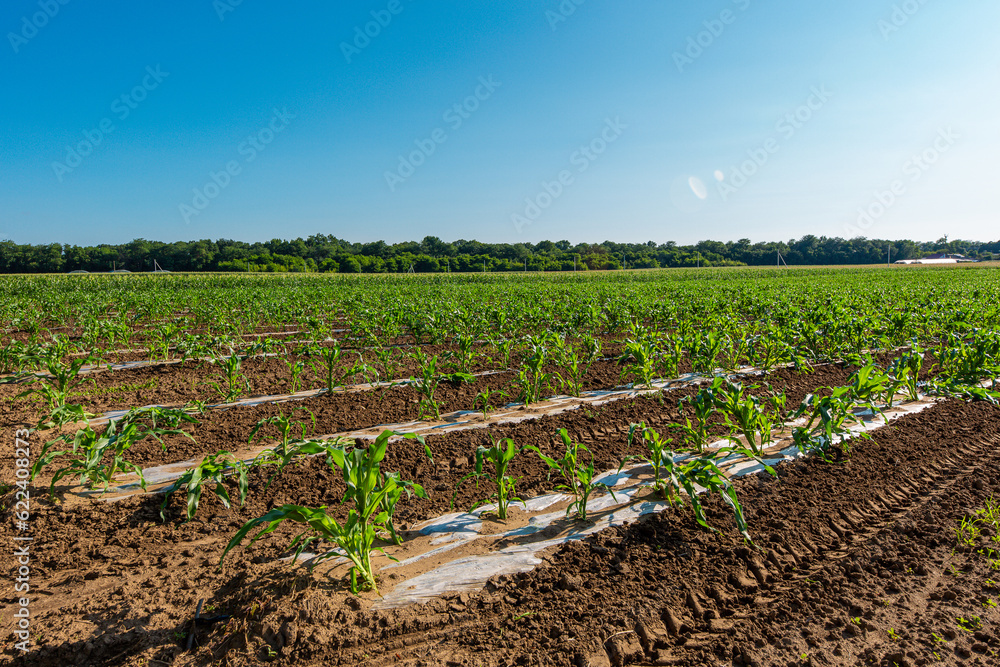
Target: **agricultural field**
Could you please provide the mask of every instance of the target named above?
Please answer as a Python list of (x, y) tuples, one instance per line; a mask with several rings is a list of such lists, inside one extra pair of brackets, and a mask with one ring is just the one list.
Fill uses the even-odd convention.
[(2, 665), (526, 665), (537, 666), (1000, 665), (1000, 386), (1000, 274), (993, 264), (954, 267), (670, 270), (556, 275), (312, 276), (158, 275), (0, 277), (0, 489), (3, 499)]

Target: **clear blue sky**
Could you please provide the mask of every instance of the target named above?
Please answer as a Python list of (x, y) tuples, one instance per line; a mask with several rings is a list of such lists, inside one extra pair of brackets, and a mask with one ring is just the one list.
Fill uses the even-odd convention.
[(417, 240), (427, 235), (494, 242), (603, 241), (787, 240), (807, 234), (933, 240), (941, 236), (995, 241), (1000, 93), (999, 4), (994, 0), (705, 1), (557, 0), (512, 3), (406, 0), (356, 2), (195, 0), (174, 3), (8, 0), (0, 11), (0, 235), (22, 243), (118, 244), (138, 237), (167, 241), (218, 237), (253, 241), (324, 233), (359, 242)]

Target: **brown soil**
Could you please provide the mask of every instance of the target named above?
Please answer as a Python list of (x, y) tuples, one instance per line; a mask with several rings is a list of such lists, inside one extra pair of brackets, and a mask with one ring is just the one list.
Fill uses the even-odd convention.
[[(425, 479), (427, 465), (421, 461), (423, 451), (402, 450), (415, 455), (399, 461), (391, 453), (386, 465), (403, 473), (405, 478), (433, 487), (454, 486), (468, 471), (469, 458), (481, 444), (487, 446), (508, 436), (518, 443), (538, 444), (549, 455), (555, 454), (553, 434), (561, 427), (589, 447), (599, 468), (617, 467), (623, 455), (622, 446), (631, 423), (644, 422), (663, 431), (667, 424), (684, 422), (679, 400), (698, 391), (687, 387), (629, 400), (616, 401), (597, 408), (580, 409), (566, 415), (543, 416), (525, 422), (472, 429), (434, 438), (434, 458), (451, 464), (447, 472), (437, 471), (430, 479)], [(418, 393), (407, 386), (369, 392), (325, 395), (289, 403), (239, 407), (208, 415), (197, 425), (183, 428), (192, 437), (166, 436), (163, 440), (166, 450), (152, 437), (132, 447), (127, 460), (144, 467), (183, 461), (219, 451), (235, 452), (246, 447), (253, 427), (263, 419), (301, 407), (311, 412), (316, 422), (303, 410), (294, 417), (308, 427), (307, 435), (322, 435), (419, 419)], [(756, 392), (762, 395), (769, 391), (785, 391), (792, 407), (818, 387), (843, 385), (851, 371), (843, 366), (821, 366), (808, 375), (784, 368), (771, 374)], [(479, 377), (475, 383), (452, 385), (442, 383), (435, 397), (448, 409), (471, 409), (476, 396), (486, 388), (513, 394), (510, 373)], [(540, 462), (522, 457), (510, 473), (522, 479), (518, 488), (526, 493), (540, 493), (549, 475)], [(594, 364), (594, 383), (613, 381), (617, 371), (612, 362)], [(261, 430), (261, 443), (278, 438), (277, 427), (268, 426)], [(718, 415), (711, 420), (711, 434), (720, 435), (728, 432)], [(0, 456), (0, 470), (13, 471), (13, 461), (9, 456)], [(302, 431), (296, 430), (292, 437), (300, 437)]]
[[(36, 496), (31, 504), (33, 652), (17, 657), (9, 640), (0, 661), (26, 665), (278, 664), (283, 665), (649, 665), (932, 665), (936, 650), (945, 664), (998, 664), (997, 612), (986, 601), (1000, 601), (1000, 588), (988, 586), (988, 561), (973, 551), (955, 551), (954, 530), (962, 516), (980, 507), (999, 485), (1000, 408), (950, 401), (876, 431), (873, 441), (856, 444), (851, 459), (825, 464), (815, 460), (782, 467), (777, 482), (761, 477), (736, 482), (761, 553), (742, 544), (721, 501), (708, 501), (710, 522), (724, 531), (719, 537), (700, 530), (686, 511), (668, 512), (561, 548), (532, 573), (492, 581), (486, 590), (389, 612), (370, 611), (371, 597), (351, 597), (340, 582), (295, 575), (275, 562), (294, 533), (284, 527), (252, 547), (233, 551), (221, 573), (214, 568), (229, 537), (246, 521), (279, 504), (336, 505), (343, 490), (343, 480), (316, 458), (286, 470), (265, 494), (263, 473), (255, 471), (247, 506), (225, 509), (214, 496), (205, 495), (195, 521), (182, 524), (183, 499), (173, 498), (165, 525), (159, 520), (159, 496), (53, 507)], [(695, 390), (690, 388), (524, 422), (429, 437), (434, 463), (415, 445), (393, 446), (383, 467), (423, 484), (433, 497), (402, 502), (396, 517), (404, 525), (449, 511), (453, 488), (468, 471), (476, 447), (502, 437), (549, 450), (556, 428), (566, 428), (592, 450), (598, 469), (616, 468), (625, 452), (628, 425), (642, 420), (659, 429), (683, 419), (676, 401)], [(374, 400), (388, 402), (384, 415), (410, 414), (412, 397), (374, 398), (330, 396), (316, 408), (321, 433), (357, 428)], [(275, 406), (221, 412), (195, 431), (206, 452), (245, 443), (250, 425)], [(784, 369), (767, 378), (772, 388), (788, 393), (790, 407), (818, 387), (844, 385), (851, 369), (826, 365), (807, 375)], [(522, 455), (512, 470), (523, 498), (551, 490), (553, 484), (537, 458)], [(197, 601), (205, 598), (205, 616), (232, 616), (198, 628), (194, 652), (183, 650)], [(465, 509), (494, 492), (488, 483), (461, 485), (456, 504)], [(0, 533), (11, 544), (13, 492), (4, 501), (7, 516)], [(15, 595), (3, 598), (6, 632), (11, 632)], [(474, 387), (458, 387), (452, 400), (471, 400)], [(968, 632), (958, 629), (958, 616), (982, 624)], [(169, 460), (187, 457), (180, 439)], [(155, 461), (159, 447), (134, 451)], [(3, 560), (9, 573), (17, 569), (9, 550)]]
[[(219, 385), (224, 389), (227, 385), (219, 367), (209, 362), (188, 360), (181, 363), (163, 363), (135, 368), (81, 374), (82, 381), (70, 395), (68, 402), (81, 404), (89, 412), (96, 414), (139, 406), (183, 404), (196, 400), (212, 403), (223, 401), (224, 395), (212, 383)], [(242, 361), (241, 374), (250, 388), (242, 395), (257, 396), (286, 394), (292, 391), (292, 372), (287, 362), (305, 361), (305, 367), (299, 376), (298, 391), (324, 387), (326, 380), (322, 366), (314, 367), (310, 359), (288, 355), (281, 358), (252, 357)], [(17, 395), (30, 388), (26, 383), (0, 385), (0, 423), (36, 423), (46, 411), (38, 397), (16, 399)], [(365, 358), (378, 374), (367, 377), (355, 374), (346, 380), (350, 383), (363, 383), (369, 380), (396, 381), (419, 375), (420, 367), (409, 355), (410, 350), (399, 350), (389, 370), (371, 355)], [(614, 360), (601, 360), (591, 365), (582, 384), (583, 389), (610, 388), (633, 379), (629, 374), (623, 377), (620, 366)], [(443, 356), (456, 350), (445, 346), (425, 346), (421, 349), (429, 356), (439, 355), (438, 372), (449, 373), (457, 370), (452, 361)], [(500, 369), (499, 362), (488, 356), (486, 348), (481, 346), (476, 359), (469, 368), (469, 372), (478, 373)], [(348, 354), (347, 364), (340, 367), (345, 373), (358, 358)], [(552, 366), (546, 371), (566, 373), (564, 369)], [(550, 384), (558, 388), (555, 378)]]
[[(174, 645), (143, 653), (184, 664), (252, 665), (264, 660), (269, 646), (278, 665), (692, 665), (997, 665), (1000, 638), (995, 627), (1000, 615), (990, 604), (1000, 593), (986, 558), (972, 550), (955, 550), (954, 530), (964, 516), (983, 506), (999, 483), (1000, 409), (949, 402), (879, 430), (872, 442), (857, 445), (851, 458), (826, 465), (814, 460), (781, 468), (777, 482), (761, 476), (736, 483), (761, 552), (741, 543), (721, 502), (709, 501), (709, 520), (724, 532), (720, 537), (699, 530), (686, 511), (670, 512), (562, 548), (531, 573), (494, 580), (482, 594), (451, 596), (429, 605), (386, 612), (367, 611), (368, 603), (308, 578), (293, 580), (272, 565), (245, 564), (248, 570), (221, 584), (212, 602), (233, 616), (226, 626), (203, 631), (203, 647), (189, 657)], [(137, 654), (118, 645), (123, 657)]]

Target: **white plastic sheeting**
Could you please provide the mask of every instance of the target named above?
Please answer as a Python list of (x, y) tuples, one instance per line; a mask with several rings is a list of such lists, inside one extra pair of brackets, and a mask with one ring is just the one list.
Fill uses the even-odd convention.
[[(693, 385), (709, 381), (706, 377), (694, 374), (688, 374), (676, 379), (654, 381), (650, 387), (587, 391), (576, 397), (560, 395), (532, 405), (510, 404), (492, 412), (485, 420), (479, 411), (464, 410), (442, 415), (440, 422), (416, 421), (393, 424), (384, 424), (352, 431), (318, 436), (317, 439), (330, 440), (338, 438), (353, 440), (373, 440), (386, 430), (424, 435), (434, 435), (493, 425), (515, 423), (548, 415), (554, 415), (586, 405), (595, 406), (676, 387)], [(165, 486), (199, 464), (201, 459), (189, 460), (145, 469), (143, 473), (148, 485), (147, 493), (161, 492)], [(296, 394), (253, 397), (231, 403), (211, 406), (216, 409), (300, 400), (321, 394), (326, 390), (306, 390)], [(133, 480), (109, 489), (105, 499), (112, 500), (142, 492), (138, 483), (138, 477), (130, 473), (122, 476), (121, 480)], [(374, 388), (409, 383), (408, 379), (393, 382), (353, 385), (343, 388), (348, 392), (368, 391)], [(253, 460), (260, 452), (273, 447), (273, 443), (234, 453), (247, 462)], [(115, 411), (92, 420), (90, 424), (97, 425), (123, 416), (127, 411)], [(743, 377), (762, 374), (758, 369), (746, 368), (729, 375)], [(507, 371), (488, 371), (477, 375), (482, 376), (503, 373)], [(77, 491), (78, 495), (92, 496), (95, 492)]]
[[(614, 493), (595, 496), (588, 504), (589, 520), (585, 523), (565, 520), (565, 511), (543, 512), (548, 507), (569, 502), (571, 498), (564, 494), (549, 494), (531, 499), (525, 509), (533, 515), (526, 526), (497, 534), (484, 534), (481, 515), (493, 507), (482, 507), (468, 514), (451, 514), (420, 524), (418, 531), (429, 538), (427, 551), (396, 563), (382, 566), (382, 571), (411, 567), (429, 559), (438, 559), (447, 552), (454, 552), (454, 559), (396, 583), (377, 604), (375, 608), (390, 608), (429, 601), (445, 593), (479, 590), (492, 576), (530, 571), (541, 562), (540, 552), (571, 541), (580, 540), (609, 527), (629, 523), (644, 515), (662, 511), (670, 507), (668, 503), (648, 494), (639, 495), (648, 481), (649, 465), (642, 464), (606, 473), (597, 479), (613, 487)], [(773, 467), (803, 457), (787, 436), (767, 450), (763, 461)], [(729, 477), (734, 478), (765, 471), (761, 464), (738, 455), (732, 455), (718, 462)], [(935, 398), (903, 405), (886, 412), (886, 418), (891, 421), (907, 414), (916, 413), (935, 405)], [(464, 548), (477, 541), (486, 541), (499, 549), (467, 556)], [(850, 428), (853, 435), (876, 428), (886, 422), (871, 415), (870, 420)], [(554, 526), (560, 531), (556, 536), (542, 535)], [(722, 440), (716, 446), (729, 444)], [(675, 457), (679, 461), (688, 455)]]

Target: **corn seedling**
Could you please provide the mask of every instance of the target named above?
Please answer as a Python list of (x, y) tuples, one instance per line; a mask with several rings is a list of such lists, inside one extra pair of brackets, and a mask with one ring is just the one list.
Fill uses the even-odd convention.
[(473, 410), (479, 409), (482, 413), (484, 420), (488, 418), (489, 414), (497, 408), (491, 402), (493, 396), (498, 394), (503, 395), (502, 392), (491, 391), (489, 387), (485, 387), (483, 391), (478, 393), (475, 398), (473, 404)]
[(890, 387), (891, 391), (889, 396), (888, 407), (892, 407), (892, 400), (894, 395), (898, 394), (900, 389), (904, 389), (909, 400), (913, 401), (919, 399), (918, 379), (922, 368), (924, 351), (915, 341), (911, 346), (911, 350), (897, 358), (890, 366), (887, 373), (891, 383)]
[(419, 365), (420, 377), (410, 377), (410, 384), (418, 394), (419, 398), (420, 419), (432, 416), (436, 419), (440, 419), (440, 404), (435, 398), (435, 393), (442, 379), (441, 375), (437, 371), (438, 356), (429, 357), (419, 350), (412, 357)]
[(451, 354), (450, 360), (453, 367), (456, 371), (467, 374), (471, 372), (476, 355), (474, 350), (475, 338), (467, 334), (462, 334), (457, 337), (458, 354)]
[[(264, 490), (267, 490), (277, 475), (297, 456), (306, 453), (301, 451), (301, 447), (296, 448), (293, 444), (291, 435), (293, 427), (298, 426), (301, 439), (294, 444), (303, 444), (308, 426), (305, 422), (292, 422), (292, 415), (287, 415), (283, 413), (259, 420), (252, 428), (248, 440), (248, 445), (259, 437), (263, 428), (273, 425), (277, 428), (280, 437), (277, 447), (263, 451), (253, 462), (258, 465), (269, 463), (276, 463), (278, 467), (268, 481)], [(293, 412), (301, 409), (308, 413), (315, 429), (315, 415), (306, 408), (296, 408)]]
[[(458, 487), (469, 478), (475, 478), (477, 491), (480, 478), (486, 478), (491, 480), (496, 484), (497, 490), (490, 500), (496, 499), (496, 515), (502, 521), (506, 520), (509, 506), (513, 502), (524, 502), (514, 494), (517, 479), (507, 474), (510, 464), (519, 452), (512, 439), (508, 438), (502, 443), (497, 441), (489, 448), (481, 446), (477, 449), (474, 470), (459, 481), (452, 499), (453, 508), (458, 491)], [(493, 464), (494, 471), (492, 475), (484, 474), (483, 469), (485, 460)], [(472, 508), (478, 507), (482, 502)]]
[(564, 349), (558, 361), (564, 370), (564, 374), (556, 374), (563, 392), (571, 396), (580, 396), (583, 390), (584, 379), (590, 367), (599, 356), (601, 347), (600, 342), (587, 334), (583, 341), (583, 356), (572, 348)]
[(636, 386), (652, 387), (658, 355), (658, 350), (654, 341), (647, 339), (638, 341), (630, 340), (626, 342), (621, 360), (624, 365), (622, 377), (630, 374), (638, 380)]
[(967, 619), (963, 617), (958, 617), (957, 621), (958, 627), (964, 631), (971, 633), (982, 627), (982, 621), (980, 617), (974, 615)]
[(662, 378), (676, 378), (679, 374), (679, 367), (684, 355), (684, 349), (683, 340), (677, 336), (662, 336), (659, 342), (658, 370)]
[(638, 431), (649, 452), (647, 456), (633, 456), (623, 460), (622, 466), (630, 458), (641, 458), (649, 463), (653, 469), (654, 474), (653, 487), (654, 491), (663, 498), (667, 497), (667, 484), (661, 474), (662, 468), (672, 466), (674, 454), (669, 445), (673, 440), (669, 438), (665, 439), (653, 429), (646, 427), (645, 423), (630, 425), (628, 436), (628, 445), (630, 449), (636, 431)]
[(713, 373), (718, 365), (718, 358), (728, 344), (728, 337), (715, 331), (702, 332), (696, 330), (691, 340), (690, 352), (692, 365), (696, 373)]
[(875, 398), (886, 397), (890, 391), (887, 386), (890, 378), (882, 372), (870, 360), (867, 364), (857, 370), (849, 377), (847, 386), (851, 395), (857, 403), (861, 404), (877, 413), (882, 413), (874, 405)]
[(746, 394), (742, 383), (726, 382), (714, 390), (715, 407), (724, 417), (732, 435), (738, 433), (742, 434), (749, 449), (756, 455), (761, 455), (766, 445), (773, 441), (773, 432), (774, 422), (772, 416), (761, 405), (757, 397)]
[(341, 361), (345, 352), (338, 343), (334, 341), (332, 345), (311, 346), (305, 353), (316, 358), (312, 363), (316, 374), (324, 379), (324, 385), (327, 393), (333, 393), (336, 387), (343, 385), (346, 379), (352, 376), (360, 370), (357, 363), (345, 371), (341, 366)]
[(164, 491), (165, 496), (160, 508), (161, 521), (166, 521), (165, 511), (171, 496), (182, 488), (187, 488), (186, 513), (187, 521), (191, 521), (196, 514), (203, 491), (207, 485), (214, 483), (214, 492), (226, 508), (230, 507), (231, 499), (225, 484), (226, 473), (235, 474), (239, 491), (240, 506), (244, 504), (248, 488), (247, 465), (228, 452), (220, 452), (205, 457), (197, 467), (187, 471)]
[(230, 402), (250, 392), (250, 385), (249, 381), (242, 372), (242, 360), (240, 356), (234, 353), (223, 357), (214, 359), (210, 362), (218, 366), (218, 373), (204, 382), (213, 388), (222, 402)]
[(38, 384), (38, 386), (21, 392), (15, 397), (19, 399), (35, 395), (47, 402), (50, 412), (49, 418), (43, 418), (42, 423), (50, 422), (55, 426), (81, 420), (76, 415), (83, 416), (82, 408), (76, 406), (66, 409), (68, 395), (86, 380), (80, 377), (81, 369), (93, 360), (93, 355), (88, 355), (67, 364), (62, 361), (61, 353), (54, 353), (45, 357), (43, 361), (47, 373), (37, 373), (23, 374), (14, 381), (26, 381), (30, 384)]
[[(711, 457), (700, 457), (677, 461), (674, 453), (669, 447), (671, 440), (663, 438), (657, 431), (642, 424), (634, 424), (630, 426), (629, 439), (630, 445), (635, 432), (639, 431), (649, 452), (648, 456), (641, 457), (650, 463), (654, 472), (653, 488), (660, 497), (675, 506), (684, 506), (680, 494), (685, 493), (688, 497), (697, 522), (704, 528), (718, 532), (707, 523), (698, 489), (702, 487), (710, 493), (717, 493), (732, 510), (740, 534), (752, 544), (744, 514), (734, 487)], [(776, 472), (747, 449), (722, 449), (721, 454), (737, 452), (755, 460), (762, 465), (769, 474), (776, 476)]]
[[(149, 436), (159, 439), (163, 435), (183, 435), (190, 438), (190, 435), (178, 429), (149, 428), (127, 415), (121, 419), (110, 421), (104, 433), (98, 434), (89, 426), (76, 432), (71, 441), (68, 434), (47, 443), (32, 468), (32, 480), (36, 477), (42, 469), (58, 458), (63, 458), (67, 464), (54, 473), (50, 487), (50, 497), (55, 498), (54, 487), (63, 477), (80, 474), (80, 484), (92, 489), (101, 484), (105, 493), (119, 472), (134, 472), (139, 478), (141, 488), (145, 490), (146, 485), (142, 469), (125, 458), (127, 451), (136, 443)], [(52, 451), (56, 443), (72, 442), (72, 450)]]
[[(584, 444), (573, 442), (565, 429), (559, 429), (558, 434), (566, 449), (562, 457), (557, 459), (546, 456), (536, 446), (529, 446), (524, 449), (534, 451), (549, 468), (559, 473), (566, 483), (555, 488), (572, 492), (575, 501), (567, 508), (567, 516), (574, 513), (577, 519), (585, 520), (587, 515), (587, 504), (590, 497), (597, 489), (604, 488), (614, 497), (614, 491), (604, 483), (594, 482), (595, 473), (592, 454)], [(589, 457), (589, 461), (585, 466), (581, 460), (581, 452), (586, 452)]]
[(395, 379), (398, 373), (402, 368), (397, 356), (396, 349), (390, 346), (377, 346), (374, 351), (377, 359), (382, 369), (386, 381)]
[[(805, 426), (796, 427), (793, 432), (793, 440), (801, 452), (814, 451), (826, 458), (828, 449), (839, 439), (843, 452), (849, 451), (849, 438), (851, 434), (848, 424), (861, 424), (863, 420), (852, 412), (856, 404), (849, 387), (831, 388), (831, 396), (822, 397), (816, 394), (810, 394), (805, 397), (793, 416), (795, 419), (809, 414)], [(860, 433), (857, 437), (869, 437), (864, 433)]]
[(684, 425), (672, 424), (671, 427), (679, 431), (687, 448), (702, 453), (708, 440), (708, 420), (716, 411), (716, 393), (720, 390), (725, 379), (718, 375), (709, 386), (700, 388), (696, 395), (681, 399), (678, 406), (681, 407), (686, 403), (691, 405), (694, 410), (696, 419), (695, 425), (692, 426), (690, 419), (686, 417)]
[(504, 368), (509, 368), (511, 355), (515, 344), (516, 344), (516, 339), (511, 337), (497, 339), (492, 343), (499, 357), (500, 364)]
[(301, 384), (301, 377), (305, 367), (305, 361), (301, 359), (295, 361), (285, 360), (285, 363), (289, 370), (290, 376), (289, 385), (290, 389), (290, 393), (294, 394), (299, 391)]
[[(349, 452), (342, 448), (332, 448), (329, 452), (330, 461), (342, 471), (347, 488), (342, 502), (353, 504), (343, 525), (326, 513), (326, 507), (312, 508), (295, 505), (284, 505), (246, 523), (229, 542), (220, 560), (220, 566), (226, 555), (252, 532), (257, 531), (251, 539), (250, 544), (275, 530), (285, 521), (302, 524), (308, 527), (294, 538), (289, 548), (294, 550), (293, 562), (298, 559), (304, 549), (317, 540), (325, 540), (337, 544), (352, 564), (350, 575), (352, 592), (358, 593), (357, 576), (361, 576), (365, 585), (377, 594), (377, 586), (371, 561), (378, 529), (385, 527), (392, 519), (384, 504), (385, 496), (395, 491), (399, 484), (395, 476), (381, 474), (380, 463), (385, 457), (391, 431), (384, 431), (368, 449), (354, 449)], [(330, 551), (312, 559), (312, 565), (337, 556), (338, 552)], [(412, 434), (405, 434), (407, 438), (422, 439)]]
[(527, 405), (538, 402), (541, 397), (542, 386), (553, 380), (554, 374), (543, 371), (548, 361), (547, 349), (542, 341), (532, 341), (531, 352), (523, 361), (516, 377), (515, 384), (518, 388), (521, 401)]

